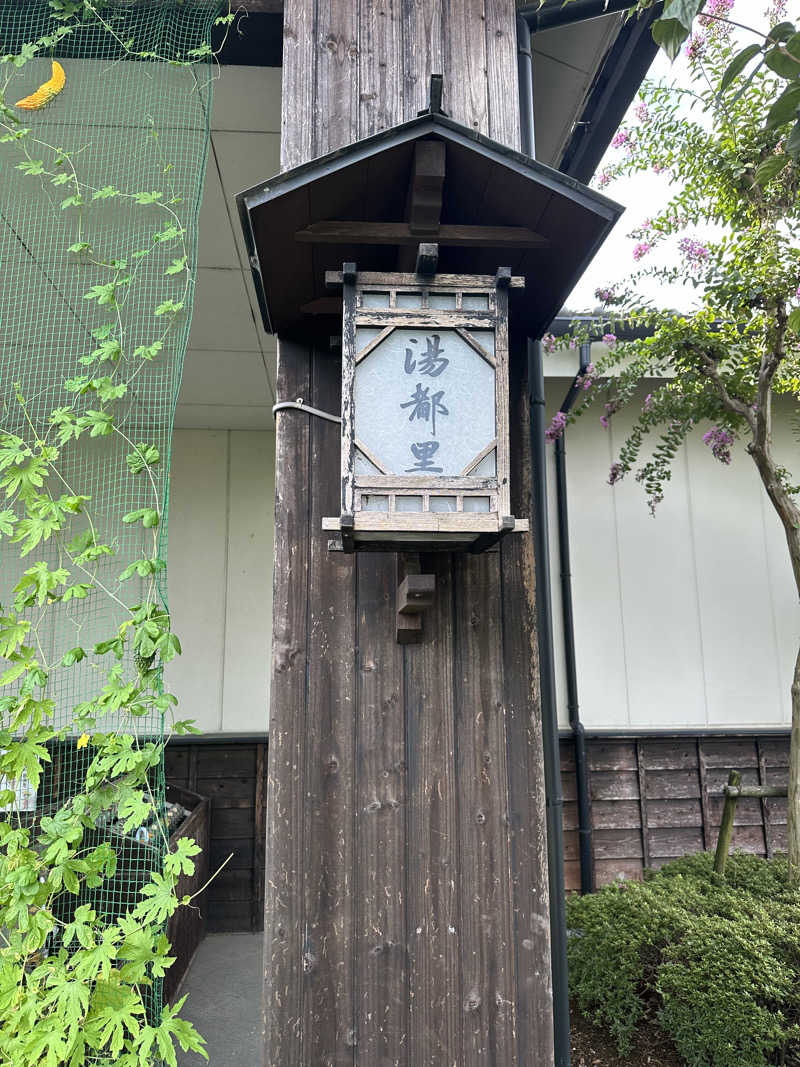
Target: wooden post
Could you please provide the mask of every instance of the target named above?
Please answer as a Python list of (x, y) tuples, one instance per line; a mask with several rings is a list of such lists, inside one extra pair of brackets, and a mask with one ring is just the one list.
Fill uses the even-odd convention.
[[(479, 1067), (549, 1067), (553, 1060), (545, 821), (532, 544), (528, 535), (515, 535), (486, 555), (423, 554), (421, 570), (436, 577), (421, 643), (398, 645), (395, 555), (329, 553), (321, 517), (340, 513), (339, 429), (334, 424), (286, 410), (277, 415), (275, 581), (265, 894), (265, 1063), (271, 1067)], [(469, 0), (451, 5), (403, 0), (285, 0), (282, 161), (284, 169), (408, 119), (427, 106), (430, 75), (443, 73), (444, 108), (451, 117), (514, 148), (519, 146), (514, 0)], [(325, 411), (339, 410), (341, 359), (324, 338), (279, 339), (277, 399), (300, 397)], [(509, 513), (530, 519), (531, 480), (523, 344), (512, 343), (510, 420), (512, 481)], [(381, 197), (380, 182), (364, 192), (367, 200)]]
[(735, 811), (739, 793), (728, 791), (740, 786), (741, 776), (739, 772), (731, 769), (728, 780), (728, 788), (725, 792), (725, 798), (715, 855), (714, 869), (717, 874), (723, 875), (724, 873), (733, 832)]

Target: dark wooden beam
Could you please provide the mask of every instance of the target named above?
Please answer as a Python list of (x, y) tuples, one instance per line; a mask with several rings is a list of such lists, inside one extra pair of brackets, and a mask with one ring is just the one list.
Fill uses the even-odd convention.
[(284, 8), (284, 4), (283, 0), (238, 0), (233, 9), (234, 11), (244, 9), (249, 13), (255, 14), (259, 13), (278, 14), (283, 13)]
[[(372, 244), (380, 245), (387, 244), (412, 245), (419, 243), (420, 235), (413, 231), (409, 223), (394, 222), (326, 221), (314, 223), (305, 229), (296, 232), (295, 239), (300, 242), (320, 244), (341, 244), (345, 245)], [(435, 233), (436, 240), (440, 245), (470, 247), (490, 247), (523, 249), (546, 247), (549, 243), (548, 239), (525, 227), (507, 226), (489, 226), (454, 224), (442, 224)]]

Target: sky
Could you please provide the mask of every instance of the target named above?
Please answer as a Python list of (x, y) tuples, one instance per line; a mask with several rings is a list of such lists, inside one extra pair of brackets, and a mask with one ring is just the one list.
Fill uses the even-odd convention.
[[(670, 184), (667, 175), (644, 173), (620, 178), (601, 190), (609, 197), (625, 206), (626, 210), (568, 299), (566, 306), (572, 311), (592, 310), (598, 303), (594, 295), (596, 289), (627, 280), (637, 266), (631, 256), (637, 241), (627, 235), (667, 202), (680, 188)], [(688, 285), (665, 286), (655, 279), (643, 279), (637, 283), (637, 290), (660, 305), (688, 311), (698, 300), (698, 290)], [(690, 85), (688, 63), (683, 52), (672, 65), (663, 52), (659, 51), (647, 77), (652, 81)], [(769, 0), (737, 0), (730, 17), (746, 24), (765, 28), (765, 9)], [(673, 265), (679, 262), (676, 238), (660, 246), (647, 257), (647, 265)], [(621, 149), (609, 148), (596, 173), (618, 158)], [(711, 227), (690, 231), (687, 235), (701, 240), (712, 235)], [(636, 123), (633, 113), (637, 96), (622, 123), (622, 128)], [(757, 40), (752, 34), (738, 33), (743, 45)], [(596, 179), (590, 184), (597, 189)]]

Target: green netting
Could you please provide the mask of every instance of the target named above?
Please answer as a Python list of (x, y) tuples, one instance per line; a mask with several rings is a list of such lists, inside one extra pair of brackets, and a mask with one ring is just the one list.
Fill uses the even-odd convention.
[[(28, 607), (23, 614), (32, 622), (37, 657), (52, 670), (46, 693), (54, 702), (54, 724), (69, 727), (80, 703), (94, 699), (107, 683), (115, 654), (94, 651), (129, 617), (129, 607), (151, 597), (166, 606), (166, 570), (122, 582), (119, 575), (136, 559), (166, 558), (169, 460), (173, 418), (189, 331), (196, 270), (197, 226), (208, 144), (213, 72), (207, 57), (188, 66), (170, 61), (201, 57), (208, 47), (217, 1), (105, 3), (96, 17), (58, 21), (59, 0), (1, 0), (0, 5), (0, 55), (14, 55), (62, 27), (70, 32), (35, 52), (25, 63), (0, 65), (5, 102), (31, 132), (0, 144), (0, 430), (32, 442), (37, 438), (57, 443), (59, 426), (51, 423), (53, 409), (70, 408), (73, 418), (97, 421), (78, 441), (65, 441), (51, 493), (89, 496), (85, 515), (76, 515), (69, 532), (39, 544), (21, 561), (18, 546), (0, 541), (0, 597), (6, 610), (21, 573), (40, 560), (70, 569), (70, 582), (93, 585), (86, 597)], [(61, 898), (65, 921), (80, 901), (89, 900), (98, 912), (113, 919), (137, 901), (139, 887), (162, 862), (164, 783), (163, 762), (152, 771), (153, 820), (135, 835), (125, 833), (111, 808), (88, 837), (111, 840), (120, 857), (116, 874), (97, 888)], [(93, 749), (75, 728), (49, 743), (51, 760), (36, 790), (21, 777), (13, 783), (17, 800), (0, 815), (37, 822), (82, 788)], [(162, 736), (161, 713), (133, 717), (124, 709), (105, 718), (100, 729), (130, 732), (140, 739)], [(50, 78), (54, 58), (64, 67), (65, 88), (41, 110), (23, 111), (12, 106)], [(81, 569), (64, 550), (68, 540), (82, 533), (117, 550)], [(161, 461), (134, 475), (127, 459), (140, 442), (158, 450)], [(129, 641), (121, 663), (123, 677), (158, 667), (158, 660), (133, 663)], [(161, 513), (158, 527), (120, 520), (142, 508)], [(63, 655), (75, 646), (87, 650), (86, 658), (66, 668), (55, 668)], [(14, 129), (0, 110), (0, 135)], [(150, 993), (152, 1009), (159, 1008), (158, 982)], [(124, 397), (112, 395), (120, 382), (128, 383)]]

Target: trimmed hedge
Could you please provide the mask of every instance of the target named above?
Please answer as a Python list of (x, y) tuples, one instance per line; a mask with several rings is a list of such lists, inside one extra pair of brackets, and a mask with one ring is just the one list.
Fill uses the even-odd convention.
[(689, 1067), (761, 1067), (778, 1062), (782, 1050), (800, 1038), (800, 893), (788, 887), (786, 859), (765, 860), (737, 852), (730, 857), (724, 879), (713, 873), (713, 855), (705, 853), (675, 861), (657, 872), (647, 872), (645, 883), (620, 882), (587, 896), (570, 898), (568, 904), (570, 991), (582, 1012), (613, 1035), (622, 1056), (630, 1050), (633, 1034), (644, 1017), (655, 1017)]

